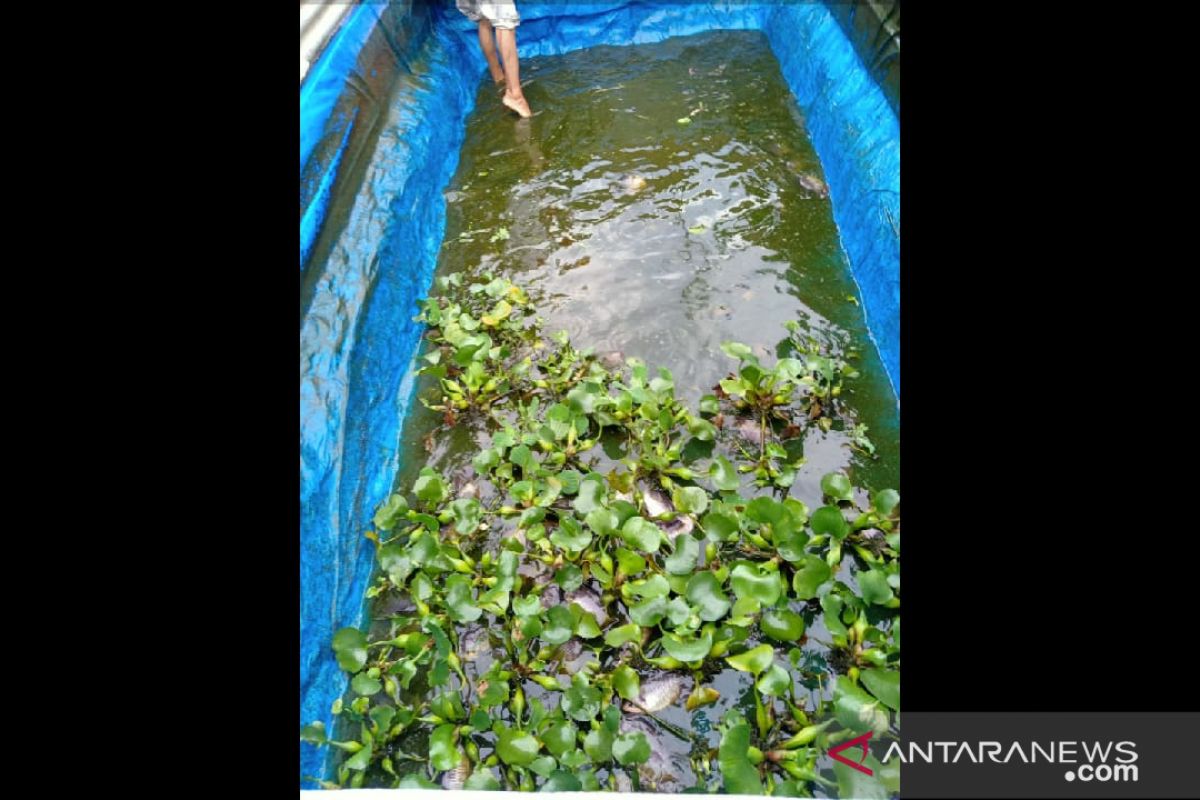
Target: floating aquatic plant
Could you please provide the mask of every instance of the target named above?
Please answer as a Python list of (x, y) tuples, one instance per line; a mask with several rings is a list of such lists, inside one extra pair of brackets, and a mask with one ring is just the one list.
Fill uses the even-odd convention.
[[(368, 592), (377, 610), (372, 628), (338, 630), (331, 645), (350, 689), (334, 706), (338, 739), (319, 720), (301, 729), (301, 740), (338, 751), (334, 785), (511, 790), (688, 789), (656, 738), (671, 735), (687, 743), (695, 790), (791, 795), (844, 792), (890, 795), (897, 791), (895, 771), (849, 775), (821, 760), (828, 747), (865, 731), (891, 737), (899, 705), (899, 495), (891, 489), (866, 494), (837, 472), (820, 481), (824, 504), (814, 510), (788, 495), (798, 464), (780, 441), (845, 412), (838, 397), (855, 370), (792, 336), (792, 354), (767, 365), (745, 345), (729, 341), (722, 348), (740, 366), (693, 410), (676, 398), (672, 374), (631, 359), (617, 370), (572, 345), (565, 333), (545, 338), (526, 291), (499, 277), (468, 281), (457, 275), (440, 281), (442, 296), (422, 302), (418, 320), (430, 327), (420, 369), (434, 392), (420, 399), (450, 427), (468, 421), (489, 432), (490, 440), (472, 459), (474, 493), (456, 492), (448, 478), (427, 466), (412, 485), (384, 499), (373, 519), (378, 572)], [(727, 666), (752, 678), (752, 721), (731, 709), (717, 727), (719, 745), (663, 719), (659, 712), (679, 706), (698, 714), (721, 698), (711, 678)], [(620, 445), (610, 470), (598, 472), (595, 450), (602, 440)], [(710, 443), (707, 469), (683, 458), (684, 448)], [(819, 620), (827, 655), (804, 647)]]

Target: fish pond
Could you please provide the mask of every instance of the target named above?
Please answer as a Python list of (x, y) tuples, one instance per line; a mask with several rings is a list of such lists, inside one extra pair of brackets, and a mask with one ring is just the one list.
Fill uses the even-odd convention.
[(521, 64), (533, 118), (521, 121), (505, 110), (486, 75), (468, 123), (457, 172), (446, 192), (448, 219), (432, 297), (418, 310), (429, 329), (418, 357), (417, 406), (404, 425), (400, 474), (370, 533), (380, 569), (369, 594), (370, 627), (340, 630), (332, 644), (351, 687), (337, 705), (337, 730), (308, 725), (301, 737), (334, 753), (334, 783), (346, 786), (764, 793), (794, 796), (893, 796), (899, 773), (868, 756), (871, 776), (830, 759), (829, 748), (870, 731), (878, 742), (897, 735), (899, 691), (899, 426), (897, 402), (867, 327), (838, 233), (822, 168), (766, 38), (758, 32), (719, 31), (631, 47), (596, 47)]

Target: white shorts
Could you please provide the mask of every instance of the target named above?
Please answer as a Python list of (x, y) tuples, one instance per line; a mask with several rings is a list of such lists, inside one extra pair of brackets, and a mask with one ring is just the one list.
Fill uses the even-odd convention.
[(482, 18), (487, 19), (494, 28), (507, 29), (513, 29), (520, 24), (520, 18), (514, 2), (481, 2), (481, 0), (456, 0), (457, 8), (473, 22), (477, 22)]

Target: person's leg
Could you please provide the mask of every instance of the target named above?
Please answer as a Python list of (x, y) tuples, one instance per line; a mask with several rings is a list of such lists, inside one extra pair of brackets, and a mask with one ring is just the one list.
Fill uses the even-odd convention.
[(488, 64), (489, 70), (496, 84), (503, 84), (505, 76), (498, 59), (495, 43), (494, 30), (491, 23), (486, 18), (481, 18), (478, 23), (478, 30), (479, 40)]
[(503, 103), (523, 117), (531, 117), (531, 111), (521, 89), (515, 30), (511, 28), (497, 28), (496, 33), (506, 81), (506, 90), (503, 99)]

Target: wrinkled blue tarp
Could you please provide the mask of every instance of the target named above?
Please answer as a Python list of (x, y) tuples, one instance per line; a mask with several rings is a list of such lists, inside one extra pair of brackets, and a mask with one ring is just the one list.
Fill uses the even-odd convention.
[[(363, 622), (363, 599), (372, 564), (372, 546), (363, 536), (378, 503), (389, 493), (398, 467), (400, 430), (411, 392), (411, 363), (421, 331), (411, 319), (430, 286), (445, 224), (444, 189), (456, 168), (466, 120), (485, 67), (473, 26), (448, 2), (435, 6), (413, 3), (405, 25), (429, 26), (429, 34), (404, 39), (370, 35), (379, 10), (365, 6), (350, 17), (308, 78), (321, 82), (301, 91), (301, 166), (322, 202), (308, 204), (301, 226), (301, 263), (321, 236), (320, 262), (304, 265), (311, 290), (300, 331), (301, 495), (300, 721), (323, 720), (332, 731), (331, 703), (346, 689), (329, 645), (335, 629)], [(819, 3), (683, 3), (669, 2), (518, 3), (523, 20), (517, 37), (522, 57), (556, 54), (593, 45), (644, 43), (714, 29), (763, 29), (805, 116), (812, 140), (823, 165), (841, 238), (860, 290), (869, 326), (893, 385), (899, 392), (899, 121), (826, 7)], [(337, 221), (324, 219), (328, 193), (346, 168), (336, 146), (317, 164), (313, 142), (346, 135), (352, 121), (329, 114), (338, 80), (351, 92), (357, 50), (371, 47), (409, 48), (396, 56), (397, 76), (378, 135), (358, 185), (336, 189), (349, 208)], [(301, 745), (301, 775), (325, 775), (323, 752)]]

